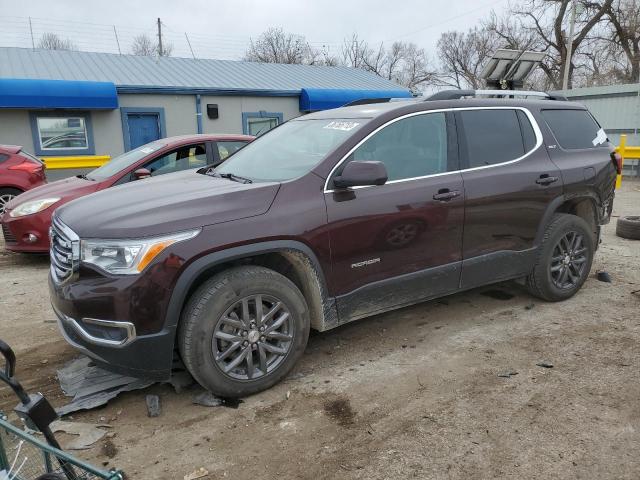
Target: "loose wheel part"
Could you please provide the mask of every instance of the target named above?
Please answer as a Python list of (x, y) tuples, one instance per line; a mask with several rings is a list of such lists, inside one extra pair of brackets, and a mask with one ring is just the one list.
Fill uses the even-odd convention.
[(616, 226), (616, 235), (623, 238), (630, 239), (640, 240), (640, 216), (625, 216), (618, 218)]
[(567, 214), (559, 214), (554, 216), (546, 228), (542, 243), (533, 271), (527, 279), (526, 285), (530, 293), (547, 301), (560, 301), (571, 297), (580, 289), (587, 278), (592, 264), (594, 252), (594, 237), (587, 224), (582, 218)]
[(184, 362), (190, 372), (201, 385), (215, 394), (224, 397), (242, 397), (267, 389), (276, 383), (288, 373), (302, 355), (308, 339), (310, 322), (307, 304), (300, 290), (286, 277), (270, 269), (254, 266), (244, 266), (230, 269), (217, 274), (200, 286), (189, 300), (182, 316), (179, 331), (179, 348)]

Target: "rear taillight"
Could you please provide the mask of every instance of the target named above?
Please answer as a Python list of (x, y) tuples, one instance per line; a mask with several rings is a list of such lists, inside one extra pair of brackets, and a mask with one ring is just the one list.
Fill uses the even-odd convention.
[(611, 154), (611, 158), (613, 163), (616, 168), (617, 173), (619, 176), (622, 172), (623, 162), (623, 157), (617, 152), (612, 152)]
[(33, 174), (38, 173), (43, 171), (43, 167), (42, 164), (37, 163), (26, 160), (22, 162), (22, 163), (8, 167), (8, 170), (13, 170), (24, 171)]

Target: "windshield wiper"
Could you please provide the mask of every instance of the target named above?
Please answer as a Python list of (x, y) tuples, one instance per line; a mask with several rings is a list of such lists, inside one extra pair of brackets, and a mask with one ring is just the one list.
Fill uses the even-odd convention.
[(214, 171), (211, 175), (227, 179), (241, 183), (246, 184), (254, 183), (251, 179), (239, 176), (232, 173), (219, 173)]
[(94, 179), (89, 177), (86, 176), (88, 175), (82, 174), (78, 174), (80, 175), (76, 175), (76, 178), (87, 180), (94, 181)]

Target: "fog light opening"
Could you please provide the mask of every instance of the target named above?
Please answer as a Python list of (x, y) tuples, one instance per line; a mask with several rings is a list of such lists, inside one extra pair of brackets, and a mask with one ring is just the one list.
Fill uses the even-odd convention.
[(32, 244), (37, 242), (38, 240), (38, 236), (32, 233), (29, 233), (23, 236), (23, 240), (27, 243), (28, 243)]

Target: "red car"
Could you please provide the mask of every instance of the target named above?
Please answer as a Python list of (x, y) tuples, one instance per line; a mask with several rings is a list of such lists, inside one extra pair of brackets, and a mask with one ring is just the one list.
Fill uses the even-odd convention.
[(53, 211), (60, 206), (77, 198), (114, 186), (145, 178), (208, 165), (217, 165), (255, 138), (245, 135), (188, 135), (161, 139), (139, 147), (114, 158), (109, 162), (85, 175), (81, 175), (50, 183), (34, 189), (7, 203), (4, 208), (4, 213), (0, 219), (7, 250), (19, 252), (49, 252), (49, 238), (48, 233)]
[(5, 145), (0, 145), (0, 218), (4, 212), (5, 207), (13, 198), (28, 190), (35, 188), (46, 183), (45, 168), (43, 163), (35, 157), (23, 151), (21, 146)]

